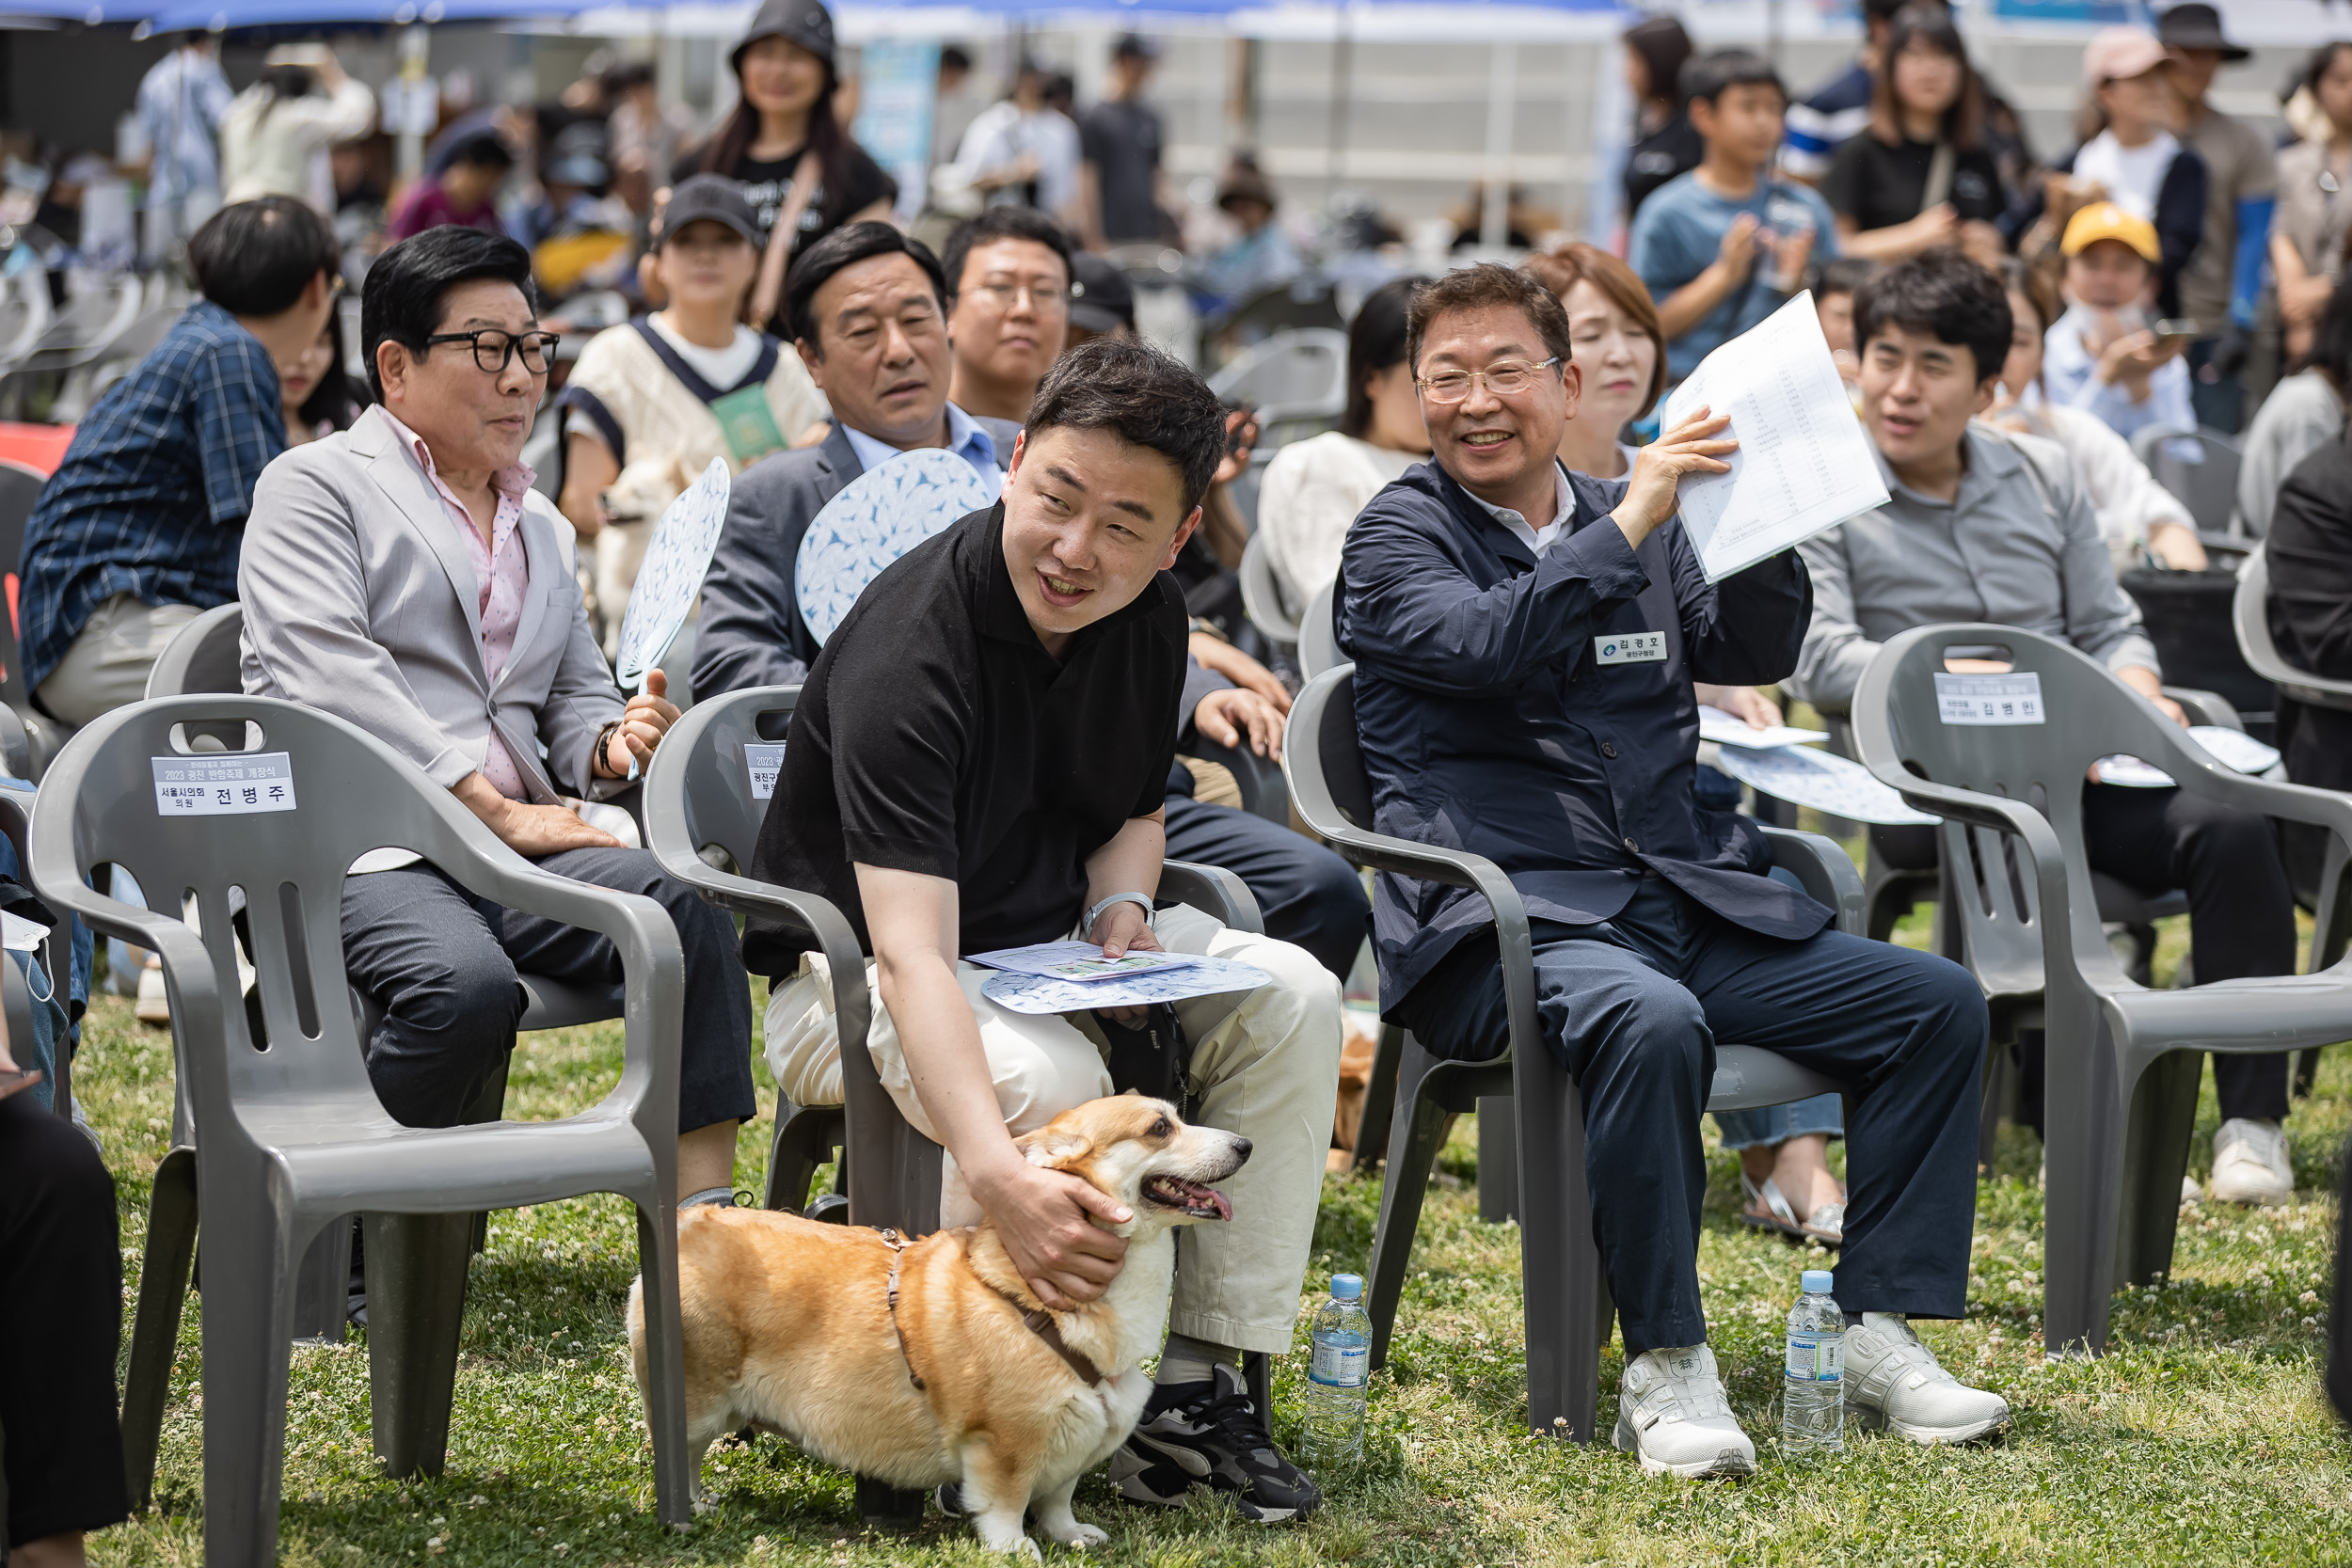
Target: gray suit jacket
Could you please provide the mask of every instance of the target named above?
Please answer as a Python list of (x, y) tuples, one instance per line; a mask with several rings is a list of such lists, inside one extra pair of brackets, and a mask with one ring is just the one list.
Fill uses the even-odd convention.
[(590, 755), (597, 730), (623, 711), (623, 700), (596, 644), (552, 502), (527, 492), (520, 531), (530, 578), (512, 653), (494, 686), (482, 658), (478, 580), (453, 515), (381, 410), (372, 408), (348, 431), (288, 451), (262, 471), (246, 530), (238, 579), (245, 613), (241, 657), (244, 689), (329, 711), (381, 737), (446, 788), (481, 767), (493, 724), (534, 800), (552, 804), (560, 794), (610, 795), (620, 782), (590, 780)]
[[(864, 467), (838, 420), (822, 445), (775, 454), (742, 471), (733, 483), (728, 516), (704, 583), (691, 674), (692, 689), (699, 699), (755, 687), (801, 683), (820, 649), (799, 611), (794, 573), (798, 551), (810, 522)], [(976, 420), (995, 444), (1000, 463), (1009, 461), (1019, 426), (993, 419)]]

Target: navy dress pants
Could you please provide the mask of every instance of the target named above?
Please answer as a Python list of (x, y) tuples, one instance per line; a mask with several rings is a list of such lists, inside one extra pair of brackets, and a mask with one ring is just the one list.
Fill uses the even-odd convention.
[(1268, 936), (1303, 947), (1343, 984), (1370, 930), (1370, 904), (1357, 871), (1335, 853), (1284, 826), (1249, 812), (1200, 802), (1187, 796), (1170, 793), (1165, 800), (1168, 857), (1222, 867), (1239, 877), (1258, 902)]
[[(1853, 1099), (1846, 1128), (1850, 1199), (1835, 1291), (1841, 1307), (1937, 1317), (1963, 1316), (1974, 1207), (1980, 1074), (1990, 1024), (1979, 986), (1965, 970), (1937, 957), (1827, 929), (1801, 942), (1763, 936), (1725, 921), (1654, 875), (1613, 921), (1581, 927), (1538, 921), (1533, 934), (1539, 1026), (1583, 1096), (1587, 1179), (1597, 1245), (1624, 1327), (1628, 1355), (1706, 1339), (1695, 1258), (1705, 1185), (1700, 1120), (1713, 1075), (1715, 1041), (1766, 1047), (1848, 1085)], [(1435, 1054), (1471, 1061), (1499, 1055), (1509, 1037), (1500, 969), (1491, 934), (1463, 942), (1392, 1011)]]
[[(517, 971), (577, 985), (619, 984), (624, 974), (613, 942), (597, 933), (502, 907), (466, 891), (427, 863), (354, 877), (346, 879), (340, 922), (349, 979), (384, 1012), (365, 1048), (371, 1082), (388, 1112), (405, 1126), (453, 1126), (509, 1049), (526, 1004)], [(730, 918), (664, 872), (648, 850), (586, 847), (558, 852), (534, 863), (557, 876), (653, 898), (666, 909), (681, 939), (685, 978), (679, 1097), (679, 1132), (756, 1115), (751, 1065), (749, 986)]]

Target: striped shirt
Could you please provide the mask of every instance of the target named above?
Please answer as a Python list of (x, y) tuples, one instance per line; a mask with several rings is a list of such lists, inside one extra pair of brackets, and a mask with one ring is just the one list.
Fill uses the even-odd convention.
[(261, 471), (286, 447), (286, 422), (277, 371), (266, 350), (225, 309), (205, 300), (189, 308), (149, 358), (103, 395), (80, 425), (61, 465), (43, 487), (27, 525), (21, 571), (20, 631), (25, 686), (33, 689), (58, 665), (97, 608), (117, 594), (133, 594), (149, 605), (183, 604), (205, 610), (233, 600), (243, 528)]

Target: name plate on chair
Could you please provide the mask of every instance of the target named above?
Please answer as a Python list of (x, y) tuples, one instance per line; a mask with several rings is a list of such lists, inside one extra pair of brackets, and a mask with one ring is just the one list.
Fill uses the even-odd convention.
[(2025, 672), (1995, 674), (1958, 674), (1940, 672), (1934, 674), (1941, 721), (1947, 725), (2041, 725), (2046, 721), (2038, 673)]
[(159, 816), (229, 815), (296, 810), (296, 802), (289, 752), (155, 757), (151, 762)]
[(745, 764), (751, 794), (755, 800), (771, 800), (786, 751), (785, 743), (748, 743), (743, 748)]

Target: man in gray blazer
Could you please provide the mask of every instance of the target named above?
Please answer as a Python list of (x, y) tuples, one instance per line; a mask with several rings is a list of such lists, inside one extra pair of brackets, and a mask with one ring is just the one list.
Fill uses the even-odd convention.
[[(834, 427), (822, 445), (771, 456), (737, 477), (725, 527), (705, 580), (691, 685), (698, 696), (803, 681), (820, 648), (800, 611), (794, 570), (802, 540), (816, 515), (854, 478), (900, 452), (926, 447), (951, 450), (997, 485), (1021, 431), (1006, 420), (970, 417), (947, 398), (953, 364), (946, 325), (950, 298), (944, 273), (930, 250), (885, 223), (847, 226), (811, 246), (791, 269), (784, 307), (804, 361), (834, 409)], [(1260, 904), (1269, 934), (1305, 947), (1336, 974), (1346, 976), (1368, 927), (1369, 905), (1352, 869), (1335, 855), (1277, 823), (1231, 807), (1195, 800), (1193, 776), (1181, 761), (1170, 774), (1168, 807), (1171, 854), (1224, 866), (1242, 878)], [(1184, 751), (1215, 758), (1218, 751), (1246, 745), (1279, 761), (1282, 714), (1264, 697), (1191, 661), (1181, 704)]]
[[(532, 485), (519, 452), (544, 392), (553, 336), (538, 329), (527, 251), (505, 237), (449, 225), (386, 250), (365, 281), (361, 334), (378, 403), (347, 432), (288, 451), (262, 474), (239, 568), (245, 690), (333, 712), (386, 740), (477, 814), (512, 848), (561, 875), (659, 900), (678, 928), (686, 966), (678, 1180), (685, 1202), (731, 1202), (736, 1124), (754, 1114), (748, 985), (728, 918), (564, 802), (614, 793), (654, 752), (676, 715), (659, 672), (625, 705), (591, 635), (560, 515)], [(481, 900), (410, 854), (371, 855), (346, 881), (341, 922), (349, 976), (385, 1014), (365, 1046), (371, 1078), (388, 1111), (407, 1126), (450, 1126), (496, 1066), (523, 1010), (517, 971), (593, 986), (621, 978), (608, 938)]]

